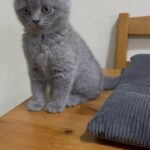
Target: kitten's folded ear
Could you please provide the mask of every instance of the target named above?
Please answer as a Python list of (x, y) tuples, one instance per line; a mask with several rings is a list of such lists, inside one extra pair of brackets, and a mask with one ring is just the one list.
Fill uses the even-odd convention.
[(26, 2), (23, 0), (14, 0), (14, 6), (15, 10), (18, 10), (24, 7), (25, 5), (26, 7)]
[(71, 7), (71, 0), (60, 0), (64, 2), (64, 5), (65, 3), (67, 7)]

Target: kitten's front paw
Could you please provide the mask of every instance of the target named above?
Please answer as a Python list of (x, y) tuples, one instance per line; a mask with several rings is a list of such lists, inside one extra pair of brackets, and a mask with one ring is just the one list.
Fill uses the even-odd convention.
[(64, 111), (65, 107), (64, 105), (61, 105), (55, 102), (51, 102), (47, 105), (46, 110), (50, 113), (59, 113)]
[(45, 106), (45, 102), (31, 101), (30, 101), (27, 106), (28, 110), (31, 111), (41, 111)]

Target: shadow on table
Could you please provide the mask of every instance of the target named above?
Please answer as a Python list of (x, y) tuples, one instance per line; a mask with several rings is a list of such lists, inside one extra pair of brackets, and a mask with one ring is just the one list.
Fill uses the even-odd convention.
[(139, 148), (125, 145), (112, 142), (110, 142), (98, 139), (98, 138), (92, 135), (87, 131), (88, 132), (86, 132), (81, 136), (80, 140), (85, 143), (96, 143), (101, 145), (105, 145), (116, 148), (121, 148), (127, 150), (147, 150), (143, 148)]

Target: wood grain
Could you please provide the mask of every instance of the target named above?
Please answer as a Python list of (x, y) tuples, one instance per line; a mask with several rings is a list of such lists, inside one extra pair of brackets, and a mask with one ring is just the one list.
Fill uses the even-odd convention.
[[(0, 118), (0, 149), (3, 150), (123, 150), (127, 149), (129, 150), (135, 148), (128, 147), (123, 145), (119, 145), (114, 143), (101, 141), (97, 139), (93, 136), (86, 132), (87, 125), (94, 115), (99, 108), (104, 102), (111, 93), (112, 92), (103, 92), (103, 94), (97, 98), (97, 99), (75, 107), (67, 109), (63, 113), (52, 115), (54, 114), (49, 114), (45, 112), (37, 112), (35, 113), (26, 111), (26, 107), (27, 101), (20, 105), (10, 112), (4, 116)], [(119, 74), (121, 70), (105, 70), (104, 72), (110, 75), (114, 76)]]

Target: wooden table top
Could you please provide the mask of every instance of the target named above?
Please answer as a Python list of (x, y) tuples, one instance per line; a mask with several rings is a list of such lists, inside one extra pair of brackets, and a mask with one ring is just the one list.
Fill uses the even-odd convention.
[[(49, 114), (45, 112), (28, 112), (26, 109), (26, 105), (27, 101), (20, 105), (10, 112), (4, 116), (0, 118), (0, 149), (3, 150), (126, 150), (133, 150), (138, 148), (127, 147), (129, 146), (120, 145), (113, 143), (101, 141), (97, 139), (93, 136), (86, 132), (87, 124), (93, 117), (96, 112), (103, 103), (112, 92), (103, 92), (97, 99), (75, 107), (66, 109), (65, 112), (58, 114)], [(120, 70), (105, 70), (105, 74), (106, 73), (113, 76), (119, 75)]]

